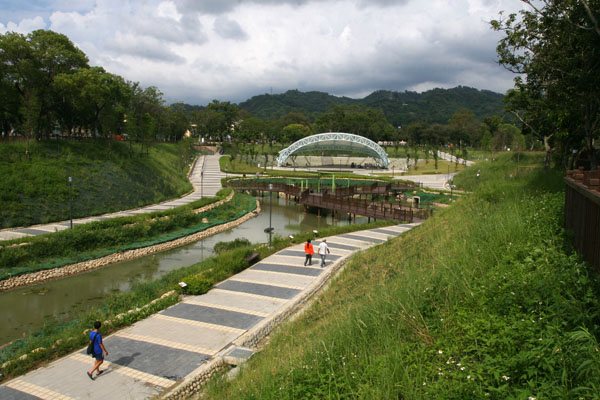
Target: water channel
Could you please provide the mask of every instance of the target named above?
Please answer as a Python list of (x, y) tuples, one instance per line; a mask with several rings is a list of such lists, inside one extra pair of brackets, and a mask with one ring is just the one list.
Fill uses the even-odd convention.
[[(269, 196), (260, 199), (262, 211), (260, 215), (232, 229), (182, 247), (130, 261), (115, 264), (82, 274), (3, 293), (0, 294), (0, 307), (2, 319), (0, 326), (0, 344), (25, 336), (42, 328), (45, 323), (53, 321), (65, 321), (93, 306), (101, 304), (106, 296), (113, 292), (127, 290), (139, 281), (156, 279), (171, 270), (191, 265), (211, 256), (213, 247), (217, 242), (245, 238), (254, 243), (269, 241), (264, 229), (269, 226)], [(276, 234), (285, 235), (325, 228), (334, 225), (345, 225), (351, 222), (346, 218), (334, 219), (329, 215), (319, 218), (314, 213), (303, 213), (303, 207), (292, 202), (286, 205), (285, 198), (273, 198), (272, 209), (272, 224)], [(356, 223), (367, 223), (367, 218), (356, 217)]]

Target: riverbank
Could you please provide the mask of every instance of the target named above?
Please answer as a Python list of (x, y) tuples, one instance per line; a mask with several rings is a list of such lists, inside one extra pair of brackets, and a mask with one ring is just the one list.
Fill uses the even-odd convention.
[[(134, 394), (134, 398), (147, 398), (160, 394), (182, 380), (177, 390), (185, 395), (186, 387), (210, 373), (204, 370), (214, 364), (211, 359), (222, 359), (218, 353), (230, 346), (247, 346), (263, 338), (284, 318), (316, 290), (323, 285), (340, 265), (355, 252), (379, 244), (412, 228), (412, 224), (354, 231), (354, 233), (326, 237), (331, 250), (325, 268), (318, 268), (316, 259), (313, 266), (302, 266), (304, 259), (303, 242), (288, 247), (269, 250), (271, 254), (249, 268), (245, 267), (234, 276), (216, 283), (216, 287), (204, 296), (184, 296), (183, 301), (128, 328), (109, 334), (115, 324), (129, 315), (127, 311), (105, 322), (102, 328), (103, 340), (110, 354), (105, 363), (106, 373), (101, 376), (103, 384), (94, 386), (91, 392), (89, 379), (83, 374), (75, 372), (89, 362), (89, 358), (80, 353), (72, 354), (44, 368), (13, 380), (0, 387), (0, 397), (6, 394), (30, 390), (30, 384), (45, 388), (47, 392), (66, 395), (73, 398), (115, 398)], [(223, 257), (245, 261), (245, 251), (236, 250)], [(46, 350), (45, 348), (26, 355), (23, 362)], [(204, 276), (210, 276), (216, 264), (212, 263), (212, 268), (203, 269)], [(10, 362), (5, 369), (16, 368), (18, 364)], [(83, 332), (82, 339), (86, 340), (89, 327)], [(230, 263), (219, 263), (223, 268), (230, 268)], [(171, 298), (172, 294), (165, 294), (164, 299)], [(260, 280), (260, 292), (255, 291)], [(158, 304), (162, 299), (155, 299), (153, 304)], [(155, 362), (156, 356), (160, 357), (160, 363)], [(132, 310), (132, 315), (142, 310), (138, 310)]]
[[(200, 274), (215, 283), (222, 281), (228, 277), (248, 267), (247, 256), (256, 252), (263, 258), (294, 243), (302, 243), (308, 238), (314, 238), (314, 233), (310, 232), (298, 234), (293, 238), (275, 235), (273, 239), (273, 248), (269, 248), (262, 243), (226, 252), (193, 265), (170, 271), (156, 280), (140, 282), (129, 291), (114, 293), (107, 297), (102, 303), (76, 315), (72, 315), (70, 321), (48, 323), (42, 330), (22, 339), (16, 340), (0, 352), (0, 364), (11, 362), (0, 371), (4, 377), (22, 373), (44, 362), (55, 359), (72, 351), (79, 346), (83, 346), (87, 339), (80, 333), (96, 320), (105, 321), (115, 321), (116, 315), (123, 315), (124, 319), (118, 319), (116, 323), (103, 328), (105, 333), (113, 332), (155, 313), (179, 301), (176, 297), (168, 296), (147, 307), (146, 306), (169, 291), (175, 289), (180, 293), (181, 289), (177, 284), (188, 277)], [(320, 233), (324, 235), (345, 233), (368, 228), (383, 227), (391, 223), (382, 221), (375, 223), (360, 225), (349, 225), (322, 229)]]
[[(117, 253), (91, 260), (55, 268), (12, 277), (4, 280), (0, 281), (0, 292), (59, 278), (82, 273), (115, 263), (134, 259), (189, 244), (232, 228), (244, 222), (260, 213), (260, 204), (256, 200), (256, 208), (248, 212), (238, 219), (214, 226), (202, 231), (173, 240), (158, 244)], [(198, 214), (211, 210), (224, 204), (232, 200), (234, 195), (233, 190), (227, 197), (227, 198), (193, 211)]]
[(204, 198), (171, 210), (125, 217), (114, 218), (83, 225), (48, 235), (23, 238), (5, 242), (0, 248), (0, 280), (38, 271), (49, 270), (66, 265), (97, 259), (116, 253), (152, 246), (184, 237), (232, 220), (255, 208), (255, 201), (250, 196), (237, 192), (231, 201), (220, 204), (218, 207), (209, 207), (201, 213), (194, 212), (193, 208), (209, 205), (220, 201), (231, 193), (232, 189), (223, 189), (213, 198)]

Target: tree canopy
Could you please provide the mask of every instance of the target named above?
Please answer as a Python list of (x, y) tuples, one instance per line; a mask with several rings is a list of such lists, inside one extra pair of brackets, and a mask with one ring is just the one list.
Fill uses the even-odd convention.
[(89, 67), (87, 56), (64, 35), (48, 30), (36, 30), (26, 35), (10, 32), (0, 35), (0, 131), (3, 135), (18, 134), (27, 138), (47, 139), (57, 131), (60, 135), (73, 136), (104, 137), (125, 133), (134, 139), (142, 141), (160, 138), (178, 141), (185, 133), (189, 124), (184, 112), (164, 105), (162, 94), (156, 87), (142, 88), (138, 83), (126, 81), (120, 76), (107, 72), (101, 67)]
[(498, 44), (497, 51), (501, 65), (518, 75), (515, 79), (515, 86), (506, 97), (507, 107), (523, 124), (524, 129), (544, 141), (548, 155), (545, 162), (549, 165), (551, 151), (559, 150), (559, 155), (565, 166), (571, 166), (577, 162), (593, 167), (597, 166), (598, 154), (595, 143), (599, 136), (600, 120), (600, 30), (600, 2), (596, 0), (543, 0), (539, 1), (521, 0), (527, 8), (516, 14), (502, 15), (491, 23), (493, 28), (505, 35)]

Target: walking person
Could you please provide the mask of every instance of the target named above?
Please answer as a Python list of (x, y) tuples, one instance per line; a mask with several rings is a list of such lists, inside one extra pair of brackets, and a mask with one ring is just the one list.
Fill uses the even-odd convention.
[(101, 322), (97, 320), (94, 324), (94, 329), (90, 333), (90, 341), (93, 345), (92, 356), (95, 360), (94, 365), (92, 370), (87, 372), (88, 377), (93, 380), (94, 380), (93, 374), (96, 370), (96, 378), (104, 372), (99, 369), (104, 360), (104, 354), (108, 356), (108, 353), (104, 346), (102, 342), (102, 336), (99, 332), (99, 328), (101, 327)]
[(321, 257), (321, 265), (319, 266), (324, 267), (325, 265), (325, 259), (326, 253), (330, 253), (330, 251), (326, 242), (326, 239), (323, 239), (319, 245), (318, 249), (318, 253)]
[(308, 239), (305, 245), (305, 252), (306, 256), (304, 264), (305, 267), (308, 263), (308, 265), (312, 265), (312, 257), (314, 253), (314, 249), (310, 239)]

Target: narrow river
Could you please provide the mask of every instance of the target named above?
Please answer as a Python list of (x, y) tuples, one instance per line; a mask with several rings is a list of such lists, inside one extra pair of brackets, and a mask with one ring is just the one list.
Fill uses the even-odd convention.
[[(101, 304), (106, 296), (113, 292), (127, 290), (137, 282), (155, 279), (174, 269), (191, 265), (211, 256), (213, 247), (217, 242), (245, 238), (254, 243), (268, 241), (268, 236), (263, 230), (269, 226), (269, 197), (260, 198), (262, 210), (260, 215), (235, 228), (179, 248), (126, 262), (114, 264), (94, 271), (0, 294), (0, 307), (2, 318), (0, 326), (0, 345), (40, 329), (49, 321), (65, 321), (93, 306)], [(304, 213), (302, 207), (291, 202), (286, 206), (284, 198), (273, 198), (272, 207), (272, 224), (276, 234), (285, 235), (325, 228), (334, 225), (345, 225), (349, 223), (346, 217), (334, 222), (330, 214), (320, 218), (311, 213)], [(368, 218), (357, 218), (356, 223), (366, 223)]]

